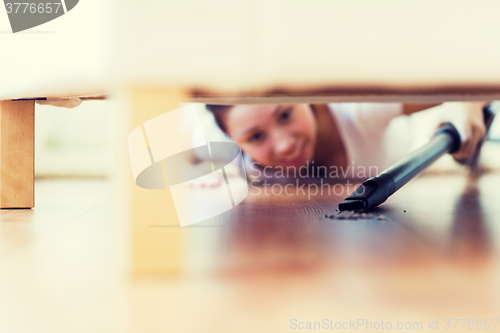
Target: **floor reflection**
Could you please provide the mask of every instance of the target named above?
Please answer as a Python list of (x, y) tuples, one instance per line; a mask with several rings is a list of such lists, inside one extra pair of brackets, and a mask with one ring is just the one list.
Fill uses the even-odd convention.
[(492, 240), (489, 234), (485, 210), (482, 205), (482, 200), (480, 188), (478, 184), (481, 175), (481, 171), (473, 171), (468, 177), (465, 188), (455, 204), (455, 209), (453, 213), (453, 223), (451, 231), (452, 239), (452, 247), (451, 251), (453, 255), (463, 259), (467, 258), (476, 259), (482, 258), (484, 259), (490, 255), (492, 251)]

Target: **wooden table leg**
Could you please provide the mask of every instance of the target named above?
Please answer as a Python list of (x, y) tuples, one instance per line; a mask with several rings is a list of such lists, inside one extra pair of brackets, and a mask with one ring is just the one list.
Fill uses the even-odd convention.
[(0, 101), (0, 208), (30, 208), (34, 207), (34, 101), (17, 101), (7, 100), (5, 101)]
[[(128, 154), (123, 154), (127, 156), (122, 161), (127, 164), (125, 170), (127, 174), (122, 181), (125, 182), (128, 198), (122, 208), (128, 212), (132, 225), (132, 270), (135, 275), (172, 275), (181, 272), (182, 229), (179, 224), (177, 215), (169, 188), (158, 190), (141, 188), (135, 184)], [(165, 89), (145, 89), (126, 90), (121, 97), (121, 106), (127, 111), (129, 122), (127, 136), (136, 128), (154, 117), (179, 108), (179, 102), (185, 101), (187, 96), (184, 92)], [(120, 145), (127, 145), (127, 138), (122, 136)], [(146, 137), (146, 144), (149, 145)]]

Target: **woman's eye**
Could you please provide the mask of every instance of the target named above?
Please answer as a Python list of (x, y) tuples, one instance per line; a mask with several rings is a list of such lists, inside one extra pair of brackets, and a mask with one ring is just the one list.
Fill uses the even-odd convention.
[(253, 134), (249, 137), (248, 142), (255, 142), (261, 140), (263, 136), (263, 133), (262, 132), (258, 132)]
[(285, 121), (289, 119), (293, 111), (293, 109), (288, 109), (286, 110), (282, 113), (281, 114), (279, 118), (281, 120)]

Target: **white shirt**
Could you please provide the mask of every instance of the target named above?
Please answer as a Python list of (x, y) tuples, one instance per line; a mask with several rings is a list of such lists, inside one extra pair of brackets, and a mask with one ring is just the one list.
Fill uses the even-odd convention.
[(409, 117), (403, 115), (403, 105), (400, 103), (330, 103), (328, 106), (335, 121), (346, 152), (348, 165), (367, 168), (372, 167), (376, 167), (381, 171), (395, 162), (407, 152), (411, 144), (411, 138), (409, 134), (410, 122)]

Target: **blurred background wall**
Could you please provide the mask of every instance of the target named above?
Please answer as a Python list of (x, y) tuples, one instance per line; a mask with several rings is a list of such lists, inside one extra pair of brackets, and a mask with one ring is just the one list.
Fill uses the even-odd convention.
[(108, 177), (113, 169), (115, 156), (114, 141), (116, 137), (114, 114), (116, 110), (116, 102), (107, 100), (105, 101), (86, 101), (76, 108), (72, 109), (36, 104), (35, 115), (35, 174), (37, 178), (50, 177)]

